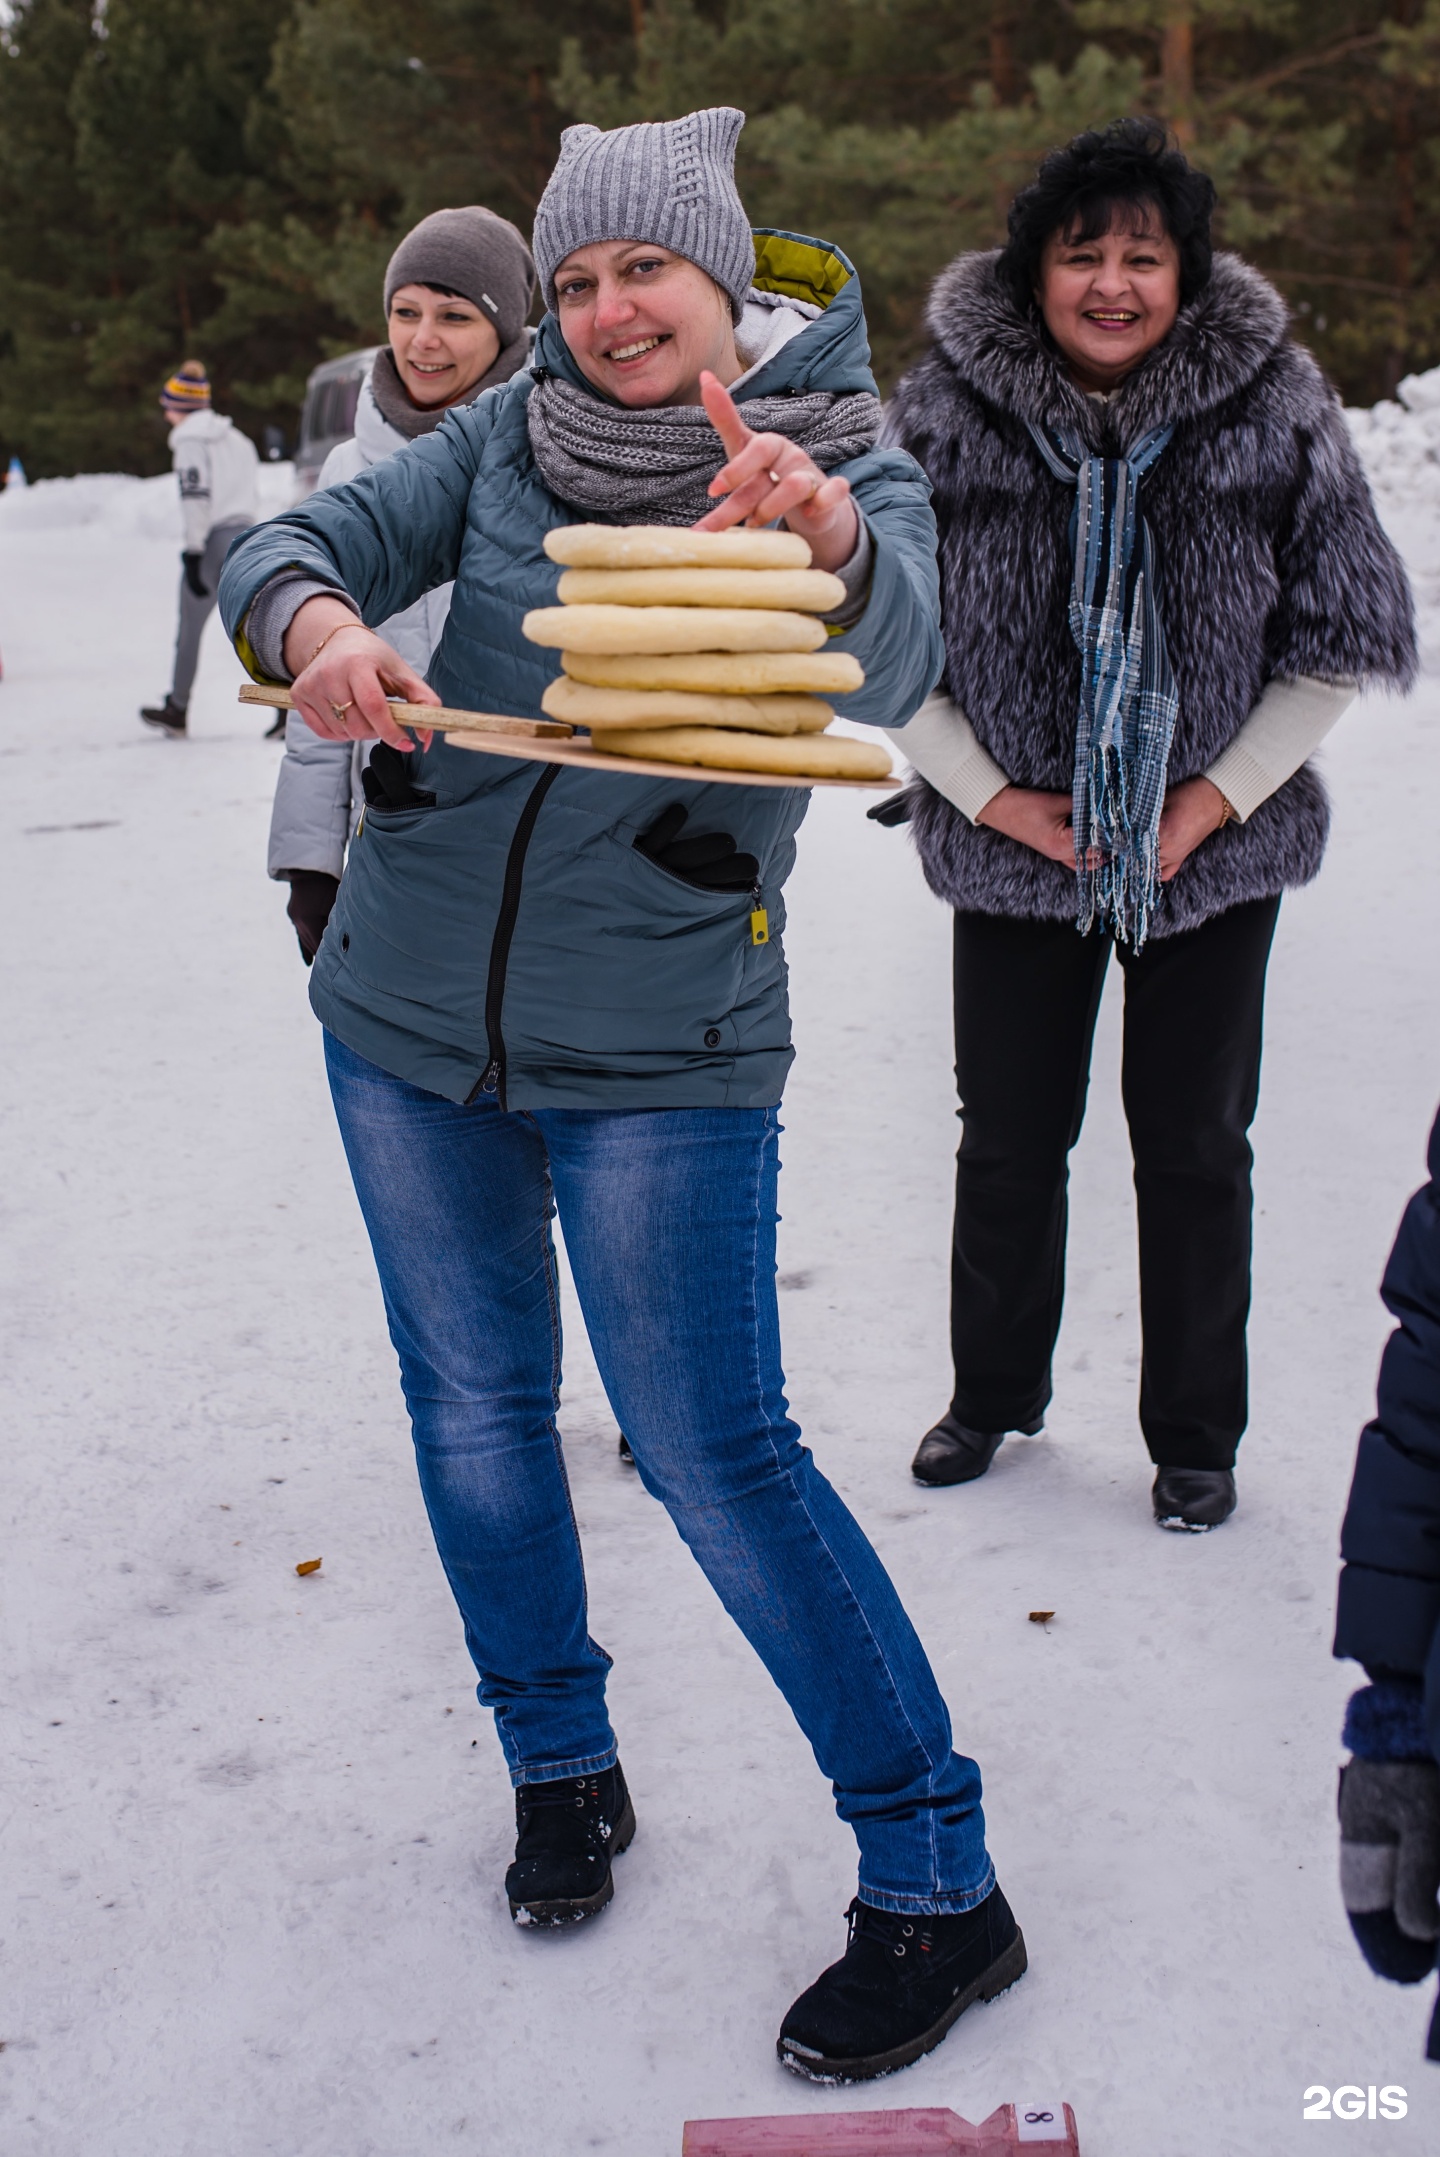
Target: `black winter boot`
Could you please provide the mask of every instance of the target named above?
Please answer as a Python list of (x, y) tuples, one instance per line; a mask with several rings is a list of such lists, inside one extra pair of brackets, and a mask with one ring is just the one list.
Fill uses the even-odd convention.
[(1161, 1466), (1157, 1471), (1151, 1494), (1156, 1524), (1173, 1531), (1200, 1533), (1222, 1524), (1236, 1508), (1236, 1487), (1233, 1471)]
[(507, 1870), (505, 1885), (513, 1920), (525, 1925), (558, 1926), (579, 1922), (600, 1912), (613, 1898), (611, 1859), (628, 1848), (636, 1830), (635, 1814), (619, 1764), (591, 1775), (520, 1785), (516, 1790), (517, 1843), (515, 1860)]
[(161, 707), (141, 707), (140, 714), (143, 722), (172, 737), (185, 736), (187, 729), (187, 709), (175, 704), (168, 693)]
[(999, 1886), (980, 1904), (964, 1914), (903, 1917), (854, 1900), (848, 1912), (850, 1931), (846, 1954), (797, 1999), (784, 2019), (776, 2049), (782, 2063), (812, 2080), (828, 2083), (861, 2081), (903, 2069), (940, 2043), (958, 2017), (977, 2000), (990, 2000), (1010, 1987), (1027, 1969), (1026, 1945)]
[[(923, 1438), (912, 1463), (912, 1476), (928, 1486), (948, 1486), (975, 1480), (986, 1473), (1008, 1432), (978, 1432), (961, 1423), (951, 1409)], [(1035, 1435), (1042, 1425), (1035, 1423), (1021, 1427), (1021, 1435)]]

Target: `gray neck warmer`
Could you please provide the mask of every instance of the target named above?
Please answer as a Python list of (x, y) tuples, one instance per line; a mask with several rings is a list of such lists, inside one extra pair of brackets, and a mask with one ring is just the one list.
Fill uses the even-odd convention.
[[(717, 505), (705, 490), (727, 458), (724, 447), (701, 405), (628, 410), (550, 374), (540, 373), (527, 402), (530, 445), (545, 485), (562, 502), (624, 520), (683, 526), (693, 524)], [(873, 448), (880, 431), (881, 405), (873, 394), (819, 392), (753, 398), (737, 405), (743, 419), (755, 432), (776, 432), (794, 441), (826, 471)]]
[[(383, 418), (409, 441), (434, 431), (450, 410), (464, 408), (455, 406), (426, 409), (414, 405), (402, 383), (389, 345), (378, 351), (371, 373), (372, 394)], [(523, 328), (518, 337), (501, 350), (493, 364), (463, 402), (470, 404), (486, 390), (501, 385), (527, 363), (529, 355), (529, 335)]]

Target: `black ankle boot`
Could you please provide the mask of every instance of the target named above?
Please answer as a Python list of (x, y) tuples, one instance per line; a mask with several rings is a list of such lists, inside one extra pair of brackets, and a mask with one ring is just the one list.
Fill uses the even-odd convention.
[(595, 1774), (520, 1785), (516, 1790), (517, 1843), (515, 1860), (507, 1870), (505, 1885), (513, 1920), (522, 1924), (552, 1927), (579, 1922), (600, 1912), (614, 1896), (611, 1859), (628, 1848), (636, 1829), (635, 1814), (619, 1764)]
[(1164, 1528), (1199, 1533), (1222, 1524), (1234, 1512), (1237, 1500), (1233, 1471), (1161, 1466), (1157, 1471), (1152, 1492), (1152, 1504), (1157, 1523)]
[(960, 1915), (898, 1917), (855, 1900), (848, 1911), (850, 1934), (846, 1954), (797, 1999), (783, 2022), (776, 2049), (782, 2063), (812, 2080), (829, 2083), (865, 2080), (902, 2069), (939, 2044), (959, 2015), (978, 2000), (990, 2000), (1013, 1984), (1027, 1969), (1026, 1945), (998, 1885), (980, 1905)]
[(174, 737), (184, 736), (187, 731), (187, 709), (174, 703), (168, 692), (163, 705), (156, 707), (141, 707), (140, 714), (142, 720), (164, 734)]
[[(986, 1473), (1008, 1432), (978, 1432), (960, 1422), (952, 1408), (923, 1438), (912, 1463), (912, 1476), (928, 1486), (948, 1486), (975, 1480)], [(1038, 1422), (1021, 1427), (1021, 1435), (1035, 1435), (1041, 1427)]]

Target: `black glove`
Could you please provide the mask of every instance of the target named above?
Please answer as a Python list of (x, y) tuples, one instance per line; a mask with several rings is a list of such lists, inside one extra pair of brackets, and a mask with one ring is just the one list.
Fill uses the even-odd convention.
[(201, 576), (202, 556), (200, 552), (184, 551), (181, 557), (185, 581), (189, 590), (196, 598), (203, 599), (210, 596), (209, 588), (203, 583)]
[(1352, 1759), (1341, 1772), (1339, 1795), (1342, 1895), (1352, 1931), (1369, 1966), (1378, 1974), (1399, 1983), (1418, 1983), (1435, 1968), (1440, 1924), (1440, 1768), (1432, 1761)]
[(368, 804), (382, 810), (435, 807), (435, 793), (414, 787), (407, 755), (382, 742), (375, 745), (361, 775), (363, 789)]
[(736, 893), (753, 891), (759, 882), (760, 866), (756, 856), (738, 851), (734, 836), (719, 831), (680, 839), (676, 837), (687, 820), (687, 808), (678, 802), (669, 806), (648, 830), (635, 836), (634, 847), (668, 872), (698, 889)]
[(883, 827), (890, 828), (909, 823), (913, 812), (913, 799), (911, 790), (907, 788), (898, 793), (890, 796), (866, 812), (867, 820), (875, 821)]
[(317, 953), (338, 893), (339, 880), (325, 871), (284, 871), (290, 886), (290, 898), (285, 911), (295, 927), (304, 963), (309, 968)]

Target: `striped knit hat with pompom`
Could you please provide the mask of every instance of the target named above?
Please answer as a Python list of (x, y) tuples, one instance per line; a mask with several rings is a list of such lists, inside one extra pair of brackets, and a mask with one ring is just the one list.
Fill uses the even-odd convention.
[(168, 378), (163, 387), (160, 400), (163, 405), (182, 407), (190, 411), (208, 408), (211, 402), (211, 387), (204, 364), (191, 360), (185, 362)]

